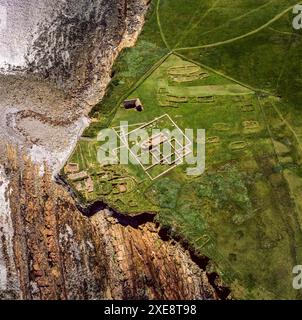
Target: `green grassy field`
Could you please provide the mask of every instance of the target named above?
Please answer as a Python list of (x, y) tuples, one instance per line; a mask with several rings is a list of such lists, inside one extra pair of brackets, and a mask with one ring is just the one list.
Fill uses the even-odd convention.
[[(94, 184), (94, 192), (76, 191), (83, 202), (88, 204), (100, 199), (124, 214), (134, 215), (144, 212), (157, 212), (156, 219), (176, 237), (180, 237), (192, 247), (198, 254), (210, 257), (209, 271), (214, 269), (230, 287), (235, 298), (267, 299), (300, 299), (302, 294), (292, 288), (292, 266), (302, 263), (302, 231), (302, 204), (301, 200), (302, 184), (301, 155), (302, 150), (301, 83), (302, 33), (293, 30), (291, 10), (296, 1), (282, 0), (260, 1), (234, 0), (190, 0), (190, 6), (186, 5), (184, 0), (157, 0), (152, 2), (144, 29), (135, 47), (124, 51), (115, 63), (112, 80), (105, 97), (90, 113), (94, 121), (80, 140), (68, 163), (79, 163), (79, 170), (87, 172)], [(131, 164), (103, 166), (97, 161), (97, 151), (103, 144), (96, 139), (100, 128), (118, 127), (121, 121), (127, 121), (135, 128), (165, 114), (169, 115), (181, 130), (188, 128), (206, 130), (206, 171), (201, 176), (191, 177), (186, 174), (187, 165), (181, 165), (155, 180), (151, 180), (141, 166)], [(144, 112), (123, 109), (122, 102), (127, 98), (140, 98), (144, 106)], [(192, 70), (192, 78), (177, 74), (180, 67)], [(169, 122), (165, 120), (158, 124), (161, 128), (169, 126)], [(78, 181), (69, 180), (69, 184), (76, 190)]]

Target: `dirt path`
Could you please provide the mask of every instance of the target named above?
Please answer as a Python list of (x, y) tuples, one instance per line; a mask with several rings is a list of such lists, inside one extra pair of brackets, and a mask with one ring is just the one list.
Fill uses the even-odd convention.
[(276, 105), (273, 102), (272, 104), (274, 109), (280, 118), (292, 133), (296, 140), (300, 150), (302, 153), (302, 145), (299, 138), (297, 134), (293, 128), (283, 115)]
[(278, 20), (284, 15), (290, 11), (292, 10), (295, 5), (293, 5), (288, 8), (280, 13), (263, 25), (247, 33), (237, 37), (223, 41), (218, 42), (206, 45), (197, 46), (180, 48), (175, 49), (175, 51), (183, 51), (197, 49), (209, 48), (218, 46), (235, 42), (236, 41), (243, 39), (259, 32), (266, 28)]
[(209, 30), (201, 34), (200, 36), (202, 36), (206, 34), (210, 33), (216, 30), (218, 30), (224, 27), (225, 26), (227, 26), (230, 22), (237, 21), (254, 13), (259, 11), (268, 6), (273, 2), (276, 0), (272, 0), (263, 5), (256, 8), (255, 9), (248, 12), (235, 18), (231, 19), (217, 27)]
[(200, 22), (204, 20), (207, 16), (216, 6), (220, 1), (221, 0), (216, 0), (210, 8), (203, 14), (199, 20), (190, 27), (188, 29), (186, 32), (184, 32), (178, 41), (175, 46), (176, 49), (177, 47), (180, 43), (190, 32), (192, 30), (197, 27)]
[(162, 39), (165, 45), (169, 50), (170, 52), (171, 50), (171, 49), (169, 45), (166, 40), (165, 35), (162, 28), (160, 17), (159, 11), (161, 10), (159, 10), (160, 4), (160, 0), (157, 0), (156, 15), (157, 13), (157, 21), (159, 29), (161, 36)]

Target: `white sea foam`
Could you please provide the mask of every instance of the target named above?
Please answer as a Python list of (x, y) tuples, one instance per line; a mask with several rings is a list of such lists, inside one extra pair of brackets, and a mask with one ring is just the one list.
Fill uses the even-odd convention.
[[(29, 152), (31, 159), (35, 162), (40, 164), (44, 162), (50, 167), (54, 175), (58, 173), (64, 165), (68, 159), (75, 147), (78, 141), (84, 130), (89, 124), (89, 120), (85, 117), (81, 117), (75, 124), (73, 124), (70, 130), (70, 139), (68, 144), (64, 145), (64, 149), (58, 150), (59, 149), (52, 150), (46, 147), (38, 145), (33, 145)], [(43, 172), (41, 170), (41, 175)]]
[[(5, 175), (2, 167), (0, 165), (0, 290), (16, 289), (18, 287), (17, 274), (15, 268), (14, 262), (13, 245), (13, 241), (14, 231), (11, 217), (11, 213), (9, 199), (7, 199), (7, 194), (9, 186), (9, 182)], [(8, 279), (8, 265), (10, 269), (10, 279)], [(5, 253), (4, 250), (4, 245), (5, 247)]]
[(34, 1), (30, 0), (0, 0), (0, 68), (5, 71), (11, 68), (26, 68), (26, 55), (30, 45), (36, 34), (39, 30), (41, 23), (45, 24), (50, 23), (50, 17), (54, 16), (54, 11), (59, 9), (64, 3), (64, 1), (56, 0), (49, 1), (45, 0)]

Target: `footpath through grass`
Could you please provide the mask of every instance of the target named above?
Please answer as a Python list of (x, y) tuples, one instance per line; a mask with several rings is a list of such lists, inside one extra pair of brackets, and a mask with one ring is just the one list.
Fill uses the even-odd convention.
[[(190, 6), (186, 0), (160, 0), (152, 2), (144, 29), (135, 47), (123, 51), (114, 66), (111, 81), (105, 97), (91, 112), (92, 122), (68, 162), (79, 165), (78, 170), (87, 174), (77, 179), (67, 179), (82, 201), (88, 204), (98, 200), (104, 201), (117, 210), (125, 214), (134, 215), (144, 212), (154, 212), (158, 221), (170, 230), (172, 236), (180, 238), (199, 254), (208, 256), (211, 260), (207, 271), (216, 271), (231, 288), (235, 298), (268, 299), (298, 299), (302, 296), (292, 288), (292, 267), (302, 263), (302, 235), (301, 231), (302, 215), (301, 196), (302, 186), (301, 151), (301, 82), (302, 34), (291, 29), (292, 15), (290, 9), (297, 1), (281, 0), (190, 0)], [(164, 114), (168, 114), (182, 130), (189, 128), (206, 130), (206, 172), (198, 177), (186, 176), (187, 165), (179, 166), (160, 178), (152, 181), (141, 166), (129, 165), (101, 166), (97, 159), (97, 151), (103, 144), (95, 140), (100, 129), (119, 126), (120, 121), (128, 121), (134, 128), (143, 123), (147, 123)], [(144, 112), (123, 109), (122, 102), (127, 98), (140, 98), (144, 106)], [(169, 126), (168, 122), (161, 122), (162, 127)]]

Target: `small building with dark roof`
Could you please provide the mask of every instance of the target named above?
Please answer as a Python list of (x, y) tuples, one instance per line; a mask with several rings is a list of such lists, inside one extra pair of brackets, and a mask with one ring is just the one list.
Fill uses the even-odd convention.
[(124, 104), (125, 109), (135, 109), (140, 112), (143, 111), (143, 106), (139, 98), (134, 99), (126, 100), (125, 99)]

